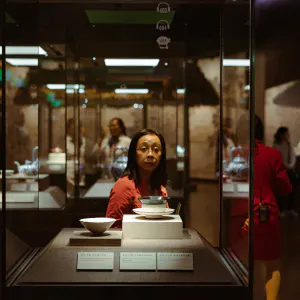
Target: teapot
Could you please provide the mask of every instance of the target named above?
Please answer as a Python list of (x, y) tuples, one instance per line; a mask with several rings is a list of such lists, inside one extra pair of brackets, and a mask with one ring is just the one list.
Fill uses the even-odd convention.
[[(230, 153), (230, 162), (227, 167), (225, 163), (224, 166), (224, 170), (226, 174), (230, 176), (233, 181), (246, 181), (248, 178), (249, 163), (247, 161), (244, 157), (242, 157), (240, 153), (243, 152), (243, 147), (240, 146), (231, 148)], [(235, 152), (236, 151), (240, 152), (233, 158), (233, 152)]]
[[(127, 153), (129, 148), (127, 147), (118, 146), (114, 149), (113, 156), (113, 162), (111, 168), (111, 173), (113, 176), (116, 181), (123, 173), (127, 165), (128, 159), (128, 158), (126, 154)], [(117, 157), (116, 152), (118, 151), (122, 151), (122, 153), (121, 155)]]
[(24, 165), (22, 165), (17, 161), (13, 162), (17, 165), (18, 171), (18, 173), (25, 175), (35, 175), (38, 173), (39, 165), (38, 158), (35, 157), (35, 151), (38, 150), (38, 146), (37, 146), (32, 149), (32, 161), (26, 160)]

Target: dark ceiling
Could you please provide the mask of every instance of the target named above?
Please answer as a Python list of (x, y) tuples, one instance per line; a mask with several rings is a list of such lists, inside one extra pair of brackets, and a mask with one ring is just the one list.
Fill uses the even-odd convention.
[[(136, 87), (143, 83), (153, 90), (161, 90), (162, 86), (169, 96), (174, 88), (183, 87), (183, 59), (203, 58), (220, 56), (221, 46), (220, 32), (221, 28), (220, 17), (223, 8), (224, 48), (225, 57), (236, 53), (249, 51), (249, 6), (244, 4), (230, 1), (223, 6), (223, 1), (170, 1), (172, 13), (167, 16), (156, 12), (157, 6), (157, 1), (138, 1), (124, 1), (120, 3), (97, 1), (97, 3), (81, 4), (55, 4), (51, 3), (37, 4), (9, 4), (6, 11), (10, 19), (15, 21), (7, 24), (6, 31), (7, 45), (21, 44), (42, 45), (50, 55), (45, 59), (54, 59), (61, 62), (61, 67), (54, 71), (36, 69), (31, 72), (31, 81), (37, 83), (52, 83), (65, 82), (66, 78), (65, 67), (71, 71), (67, 74), (73, 81), (74, 71), (73, 66), (75, 61), (79, 62), (80, 71), (78, 75), (87, 86), (95, 85), (103, 91), (110, 90), (121, 83)], [(155, 68), (106, 68), (103, 61), (104, 57), (123, 58), (160, 58), (160, 64)], [(218, 96), (212, 89), (202, 73), (190, 66), (185, 69), (189, 80), (190, 90), (197, 91), (201, 86), (206, 95), (212, 92), (211, 100), (206, 96), (202, 98), (211, 104), (218, 104)], [(156, 41), (161, 35), (169, 37), (171, 41), (168, 49), (160, 49)], [(161, 33), (156, 27), (156, 23), (160, 18), (169, 21), (170, 29)]]
[[(7, 7), (8, 14), (16, 23), (7, 25), (7, 42), (13, 44), (17, 43), (44, 44), (68, 44), (68, 48), (76, 58), (97, 56), (102, 57), (186, 57), (194, 56), (201, 57), (209, 57), (218, 56), (220, 52), (220, 13), (221, 5), (211, 0), (209, 4), (182, 4), (178, 3), (171, 5), (174, 12), (169, 31), (162, 33), (156, 29), (156, 19), (152, 15), (161, 15), (156, 13), (156, 3), (144, 4), (58, 4), (12, 4)], [(227, 5), (224, 11), (225, 15), (224, 21), (226, 44), (226, 53), (232, 53), (248, 50), (249, 44), (248, 26), (249, 14), (248, 7), (239, 5)], [(172, 39), (168, 51), (163, 51), (159, 49), (155, 39), (164, 34)], [(88, 11), (93, 11), (96, 17), (88, 18)], [(126, 14), (130, 16), (124, 18)]]

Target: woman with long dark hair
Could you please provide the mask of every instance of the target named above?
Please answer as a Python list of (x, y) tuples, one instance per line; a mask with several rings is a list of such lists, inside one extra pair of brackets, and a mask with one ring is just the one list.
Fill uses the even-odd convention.
[(166, 161), (166, 147), (164, 137), (158, 132), (151, 129), (144, 129), (135, 134), (131, 141), (128, 153), (128, 161), (127, 166), (121, 178), (118, 179), (111, 191), (106, 216), (118, 220), (114, 223), (114, 227), (122, 227), (122, 223), (123, 215), (132, 213), (132, 209), (141, 207), (142, 205), (138, 198), (145, 196), (156, 195), (167, 196), (167, 192), (165, 188), (167, 182)]

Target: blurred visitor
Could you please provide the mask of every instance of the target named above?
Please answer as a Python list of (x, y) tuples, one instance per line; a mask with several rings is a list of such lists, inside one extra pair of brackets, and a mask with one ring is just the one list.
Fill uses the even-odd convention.
[(75, 186), (75, 176), (76, 172), (75, 171), (79, 172), (79, 186), (85, 186), (85, 176), (84, 172), (85, 164), (85, 160), (86, 140), (84, 136), (84, 129), (79, 122), (80, 131), (78, 132), (76, 131), (74, 118), (70, 118), (67, 122), (66, 153), (67, 151), (67, 178), (68, 182)]
[(100, 138), (98, 142), (93, 149), (93, 153), (100, 158), (104, 171), (104, 178), (112, 178), (110, 171), (111, 166), (113, 162), (114, 155), (117, 157), (123, 153), (122, 151), (115, 151), (116, 147), (125, 147), (129, 148), (131, 140), (127, 135), (125, 125), (122, 119), (118, 118), (113, 118), (109, 123), (108, 129), (109, 129), (110, 136), (107, 136), (106, 132), (104, 138)]
[(278, 197), (278, 203), (281, 213), (281, 217), (288, 217), (286, 216), (298, 217), (298, 213), (293, 209), (294, 205), (294, 194), (296, 175), (295, 176), (296, 156), (293, 147), (291, 146), (290, 137), (289, 131), (287, 127), (279, 127), (276, 132), (274, 136), (274, 140), (273, 147), (281, 152), (282, 158), (287, 171), (288, 176), (290, 180), (292, 186), (292, 190), (291, 194), (286, 197)]
[[(277, 300), (280, 286), (280, 280), (279, 259), (281, 255), (282, 240), (281, 237), (281, 226), (279, 216), (279, 210), (276, 200), (276, 196), (281, 195), (281, 196), (288, 195), (292, 189), (281, 155), (279, 151), (270, 147), (263, 145), (264, 135), (264, 131), (262, 122), (260, 118), (255, 115), (255, 146), (254, 169), (254, 240), (254, 299), (257, 300), (263, 299), (272, 300)], [(248, 233), (248, 218), (243, 227), (243, 232)]]

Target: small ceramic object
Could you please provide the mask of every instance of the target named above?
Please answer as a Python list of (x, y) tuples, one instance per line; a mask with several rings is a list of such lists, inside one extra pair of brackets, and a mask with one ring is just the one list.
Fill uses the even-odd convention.
[(95, 235), (99, 235), (102, 234), (110, 228), (116, 220), (117, 219), (109, 218), (99, 218), (95, 217), (97, 218), (88, 218), (80, 219), (81, 224), (88, 230)]

